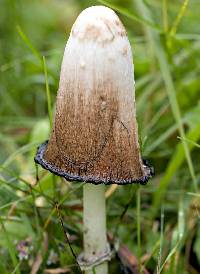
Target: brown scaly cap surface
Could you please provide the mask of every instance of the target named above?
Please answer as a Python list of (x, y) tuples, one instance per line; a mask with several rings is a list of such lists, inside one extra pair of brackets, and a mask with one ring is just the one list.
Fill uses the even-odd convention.
[(134, 76), (131, 48), (124, 28), (118, 17), (111, 9), (101, 6), (96, 6), (84, 10), (77, 19), (73, 27), (65, 49), (61, 70), (59, 88), (57, 98), (54, 125), (49, 141), (42, 144), (38, 149), (35, 161), (52, 172), (69, 180), (90, 182), (95, 184), (102, 183), (108, 184), (112, 183), (123, 184), (138, 182), (146, 183), (153, 173), (151, 168), (141, 160), (135, 113)]

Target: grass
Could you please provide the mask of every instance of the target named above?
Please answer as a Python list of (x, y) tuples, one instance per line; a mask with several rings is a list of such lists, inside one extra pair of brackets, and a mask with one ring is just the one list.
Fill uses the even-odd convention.
[(4, 223), (1, 219), (0, 217), (0, 223), (2, 228), (2, 232), (5, 238), (6, 243), (10, 256), (11, 259), (14, 267), (14, 271), (18, 274), (20, 274), (19, 268), (19, 264), (17, 259), (16, 252), (15, 248), (11, 240), (10, 240), (8, 232), (6, 230)]
[(141, 221), (140, 217), (141, 213), (141, 198), (140, 185), (137, 190), (137, 245), (138, 253), (137, 251), (138, 261), (138, 273), (140, 274), (142, 273), (141, 260)]
[[(0, 140), (0, 273), (30, 273), (38, 263), (39, 273), (48, 273), (48, 269), (65, 270), (71, 273), (80, 273), (69, 246), (63, 244), (65, 240), (62, 230), (66, 232), (74, 253), (79, 254), (82, 250), (82, 184), (67, 182), (50, 174), (39, 167), (38, 171), (39, 179), (38, 183), (33, 159), (38, 145), (49, 137), (58, 85), (60, 66), (67, 37), (77, 15), (84, 7), (101, 3), (115, 9), (126, 27), (132, 47), (135, 71), (137, 116), (143, 156), (149, 160), (155, 168), (156, 176), (144, 187), (131, 186), (107, 188), (107, 201), (108, 229), (110, 237), (114, 235), (123, 251), (125, 246), (128, 253), (118, 253), (118, 259), (114, 258), (110, 264), (110, 273), (119, 273), (121, 269), (131, 272), (131, 262), (136, 260), (140, 274), (145, 267), (150, 273), (199, 273), (200, 265), (200, 225), (199, 221), (200, 199), (199, 187), (200, 179), (200, 98), (199, 61), (200, 45), (199, 16), (200, 2), (193, 0), (170, 1), (166, 0), (130, 0), (124, 1), (120, 0), (96, 1), (91, 0), (63, 1), (9, 1), (3, 0), (0, 12), (1, 41), (0, 46), (2, 53), (0, 67), (0, 125), (1, 129)], [(59, 213), (54, 207), (58, 201)], [(37, 252), (41, 249), (45, 250), (42, 255)], [(62, 228), (59, 216), (62, 216)]]
[(52, 113), (51, 98), (49, 86), (48, 77), (47, 69), (46, 64), (45, 58), (43, 55), (43, 65), (45, 77), (46, 89), (46, 94), (47, 100), (48, 110), (49, 120), (50, 128), (52, 128), (52, 122), (53, 118), (51, 117), (53, 117)]

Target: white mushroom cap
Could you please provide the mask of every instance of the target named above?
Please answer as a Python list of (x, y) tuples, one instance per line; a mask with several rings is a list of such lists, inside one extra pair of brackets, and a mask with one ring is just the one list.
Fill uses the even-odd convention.
[(130, 183), (136, 181), (147, 181), (149, 173), (149, 169), (142, 163), (138, 141), (137, 124), (135, 116), (134, 73), (131, 48), (123, 25), (114, 11), (103, 6), (93, 6), (83, 11), (78, 17), (73, 26), (66, 46), (61, 69), (59, 88), (57, 99), (54, 128), (44, 156), (45, 160), (53, 167), (53, 172), (72, 180), (88, 181), (96, 183), (102, 182), (107, 183)]

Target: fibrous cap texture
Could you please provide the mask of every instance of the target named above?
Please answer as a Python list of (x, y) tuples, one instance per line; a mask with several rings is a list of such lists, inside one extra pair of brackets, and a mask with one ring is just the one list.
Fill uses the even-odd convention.
[(131, 48), (123, 25), (113, 10), (102, 6), (94, 6), (85, 10), (79, 15), (72, 28), (65, 50), (61, 70), (59, 88), (57, 98), (54, 125), (49, 142), (44, 144), (39, 148), (36, 159), (42, 166), (59, 175), (71, 180), (85, 181), (95, 183), (114, 183), (123, 184), (135, 182), (145, 183), (151, 175), (151, 170), (141, 159), (138, 137), (135, 105), (134, 82), (134, 72)]

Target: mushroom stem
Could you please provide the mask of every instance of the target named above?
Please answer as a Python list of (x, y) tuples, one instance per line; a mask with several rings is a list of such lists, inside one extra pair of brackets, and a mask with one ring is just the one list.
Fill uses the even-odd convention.
[[(105, 185), (103, 184), (99, 185), (85, 184), (83, 191), (83, 211), (84, 233), (84, 261), (90, 261), (101, 256), (106, 253), (107, 247), (106, 222), (106, 214), (105, 191)], [(107, 262), (105, 262), (95, 267), (95, 274), (108, 274), (108, 266)], [(93, 270), (87, 270), (84, 274), (94, 274)]]

